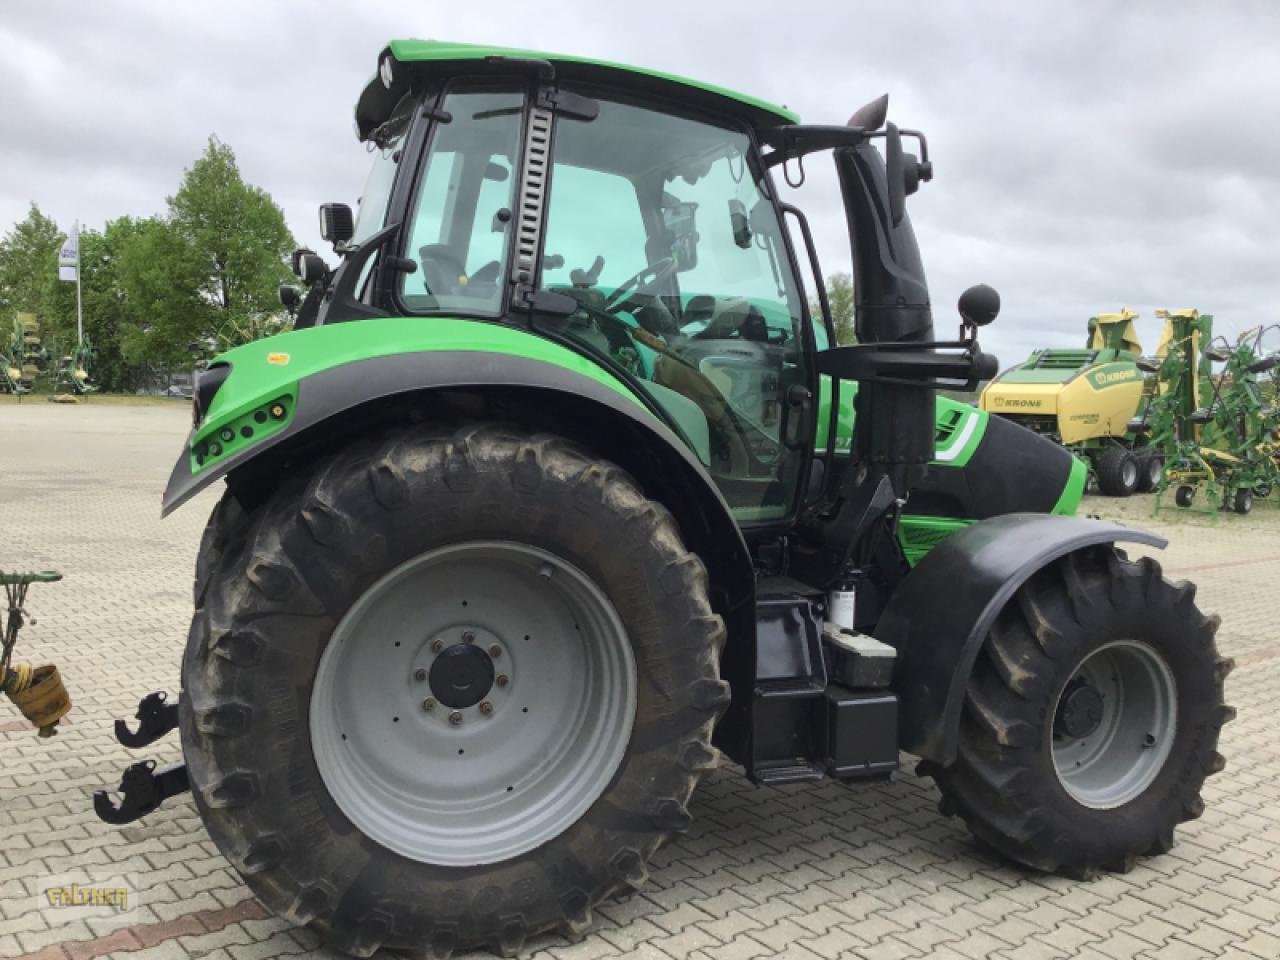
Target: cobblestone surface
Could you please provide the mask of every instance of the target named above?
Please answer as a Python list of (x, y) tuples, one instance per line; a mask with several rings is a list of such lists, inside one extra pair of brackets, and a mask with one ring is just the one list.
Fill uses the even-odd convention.
[[(1152, 519), (1150, 497), (1123, 502), (1090, 498), (1085, 510), (1154, 528), (1171, 538), (1162, 559), (1167, 575), (1198, 581), (1201, 606), (1223, 616), (1219, 643), (1240, 665), (1227, 684), (1240, 718), (1223, 732), (1228, 769), (1208, 783), (1204, 817), (1181, 828), (1174, 852), (1088, 884), (1024, 873), (976, 848), (959, 822), (940, 818), (932, 785), (905, 772), (890, 783), (857, 789), (831, 782), (814, 787), (755, 788), (732, 766), (709, 777), (693, 801), (694, 825), (688, 836), (662, 850), (644, 892), (601, 906), (594, 931), (576, 943), (543, 937), (525, 950), (540, 960), (612, 958), (746, 960), (757, 957), (1118, 958), (1280, 957), (1280, 761), (1273, 710), (1280, 695), (1280, 636), (1276, 608), (1280, 563), (1280, 507), (1262, 504), (1248, 518), (1183, 513), (1170, 506)], [(0, 568), (57, 568), (66, 581), (33, 588), (28, 601), (38, 623), (27, 628), (18, 655), (61, 666), (76, 705), (58, 737), (38, 741), (6, 703), (0, 713), (0, 957), (248, 960), (289, 955), (325, 955), (312, 936), (266, 916), (205, 835), (189, 796), (126, 828), (106, 827), (91, 814), (91, 791), (114, 784), (133, 756), (111, 736), (111, 718), (130, 715), (141, 692), (176, 688), (196, 545), (215, 494), (206, 493), (162, 523), (158, 515), (160, 493), (187, 426), (185, 405), (166, 407), (0, 405)], [(135, 872), (139, 880), (136, 925), (123, 930), (94, 921), (52, 925), (34, 897), (38, 877), (80, 866)], [(177, 738), (171, 736), (149, 752), (162, 763), (178, 759)]]

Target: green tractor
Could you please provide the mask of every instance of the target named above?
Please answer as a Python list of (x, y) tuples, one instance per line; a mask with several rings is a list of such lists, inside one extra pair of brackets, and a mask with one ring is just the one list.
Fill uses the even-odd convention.
[[(960, 336), (939, 342), (905, 199), (933, 175), (923, 136), (886, 122), (887, 97), (865, 106), (844, 125), (806, 125), (785, 108), (702, 83), (604, 61), (407, 39), (385, 49), (355, 111), (358, 135), (375, 156), (357, 215), (339, 203), (321, 207), (322, 231), (341, 261), (298, 251), (297, 329), (214, 357), (194, 388), (194, 427), (163, 496), (166, 514), (220, 480), (225, 484), (200, 545), (180, 698), (151, 694), (116, 735), (134, 747), (179, 728), (185, 763), (158, 769), (148, 760), (127, 770), (117, 799), (103, 790), (94, 802), (104, 820), (128, 823), (189, 786), (208, 832), (268, 909), (360, 957), (387, 945), (434, 957), (485, 944), (509, 954), (542, 930), (586, 931), (595, 904), (643, 885), (654, 851), (690, 824), (697, 782), (725, 756), (759, 785), (887, 778), (907, 751), (980, 840), (1023, 865), (1084, 878), (1170, 849), (1176, 825), (1202, 813), (1201, 784), (1225, 763), (1217, 751), (1227, 670), (1190, 584), (1167, 582), (1153, 560), (1129, 561), (1115, 543), (1164, 544), (1151, 533), (1069, 515), (1079, 502), (1084, 468), (1058, 445), (970, 407), (937, 402), (936, 389), (971, 386), (996, 371), (975, 335), (999, 310), (995, 291), (978, 285), (960, 299)], [(793, 183), (826, 151), (842, 186), (857, 294), (857, 346), (835, 347), (827, 306), (810, 313), (800, 265), (822, 277), (804, 213), (780, 200), (772, 178), (780, 166)]]

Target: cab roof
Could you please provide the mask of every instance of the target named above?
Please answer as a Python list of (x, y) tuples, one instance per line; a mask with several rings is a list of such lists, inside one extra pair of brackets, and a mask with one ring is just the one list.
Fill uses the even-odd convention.
[(447, 73), (459, 65), (493, 64), (489, 69), (509, 69), (514, 62), (544, 62), (553, 65), (558, 78), (609, 84), (651, 93), (700, 107), (714, 113), (724, 113), (761, 128), (799, 122), (799, 116), (785, 107), (742, 93), (700, 81), (646, 68), (591, 58), (519, 49), (431, 40), (398, 39), (392, 41), (379, 57), (380, 67), (389, 56), (392, 60), (392, 87), (388, 89), (382, 78), (376, 74), (366, 87), (356, 107), (357, 135), (363, 140), (386, 118), (405, 89), (396, 77), (395, 63), (410, 65), (413, 71)]

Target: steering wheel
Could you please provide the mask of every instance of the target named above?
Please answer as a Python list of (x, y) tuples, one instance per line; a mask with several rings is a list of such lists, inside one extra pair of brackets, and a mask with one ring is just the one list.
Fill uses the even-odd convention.
[(651, 287), (674, 273), (676, 265), (673, 258), (668, 257), (649, 264), (620, 284), (605, 301), (604, 310), (612, 311), (630, 295), (633, 290), (637, 293), (646, 293), (641, 287)]

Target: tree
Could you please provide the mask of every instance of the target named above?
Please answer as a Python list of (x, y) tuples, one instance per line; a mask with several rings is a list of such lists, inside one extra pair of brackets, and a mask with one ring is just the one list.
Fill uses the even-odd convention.
[(43, 336), (58, 332), (47, 327), (55, 315), (59, 293), (58, 288), (57, 255), (65, 236), (54, 221), (42, 213), (36, 204), (32, 203), (27, 217), (10, 229), (0, 241), (0, 327), (7, 328), (16, 312), (28, 312), (36, 314), (41, 323)]
[(183, 273), (195, 278), (199, 319), (191, 325), (202, 336), (214, 336), (230, 346), (252, 337), (247, 331), (262, 329), (267, 318), (281, 310), (277, 297), (277, 286), (290, 277), (285, 261), (295, 245), (282, 212), (266, 192), (243, 181), (232, 149), (212, 135), (202, 156), (188, 169), (176, 194), (169, 198), (169, 225), (174, 235), (175, 253), (187, 259)]
[(826, 278), (827, 295), (835, 328), (837, 344), (846, 345), (856, 343), (854, 297), (852, 279), (849, 273), (835, 273)]

